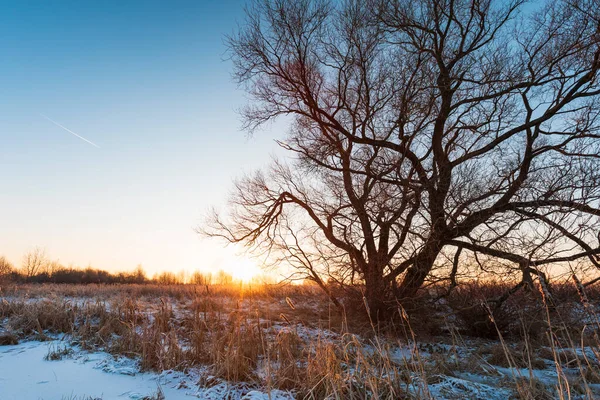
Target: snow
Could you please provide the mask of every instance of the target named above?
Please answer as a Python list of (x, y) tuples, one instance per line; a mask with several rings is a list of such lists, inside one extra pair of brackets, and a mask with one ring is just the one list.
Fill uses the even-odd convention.
[[(116, 358), (104, 352), (86, 353), (73, 346), (73, 356), (54, 361), (44, 360), (50, 349), (56, 349), (56, 342), (40, 342), (31, 341), (18, 344), (0, 347), (0, 400), (56, 400), (80, 398), (122, 399), (141, 400), (156, 393), (159, 387), (168, 400), (194, 399), (215, 400), (225, 399), (254, 400), (284, 400), (294, 398), (284, 391), (273, 390), (271, 394), (251, 389), (245, 385), (222, 382), (210, 387), (197, 387), (199, 371), (191, 371), (187, 373), (168, 371), (157, 373), (140, 372), (135, 360), (122, 357)], [(61, 343), (60, 348), (70, 345)]]
[[(69, 336), (54, 336), (49, 332), (44, 333), (57, 340), (50, 342), (25, 341), (17, 345), (0, 346), (0, 400), (50, 400), (99, 398), (103, 400), (118, 399), (142, 399), (153, 396), (159, 388), (168, 400), (189, 399), (220, 400), (287, 400), (295, 398), (293, 393), (279, 390), (270, 390), (264, 386), (269, 381), (267, 373), (278, 368), (276, 360), (259, 358), (255, 372), (257, 377), (256, 382), (228, 382), (211, 375), (215, 371), (212, 365), (195, 366), (184, 371), (140, 372), (139, 360), (125, 357), (117, 357), (101, 351), (87, 352), (67, 340), (78, 340)], [(553, 360), (545, 360), (545, 368), (531, 371), (523, 368), (508, 368), (490, 364), (487, 355), (478, 351), (498, 342), (492, 341), (461, 339), (457, 344), (441, 338), (438, 342), (428, 343), (399, 341), (392, 337), (362, 338), (358, 335), (340, 333), (299, 322), (286, 323), (276, 320), (259, 318), (258, 322), (268, 343), (275, 343), (279, 335), (293, 335), (292, 340), (299, 340), (306, 351), (314, 351), (313, 346), (319, 343), (334, 344), (341, 347), (352, 357), (357, 353), (362, 357), (375, 359), (382, 353), (391, 364), (408, 373), (403, 377), (406, 390), (416, 398), (501, 400), (514, 396), (515, 378), (532, 376), (551, 393), (559, 379)], [(192, 304), (189, 300), (169, 302), (168, 306), (175, 324), (188, 318)], [(140, 318), (151, 322), (160, 308), (155, 300), (142, 300), (138, 303)], [(598, 365), (597, 349), (586, 347), (582, 349), (572, 348), (561, 349), (571, 354), (560, 358), (573, 358), (572, 353), (585, 358), (594, 366)], [(581, 373), (573, 363), (561, 367), (561, 373), (575, 382)], [(70, 349), (62, 360), (50, 361), (44, 360), (50, 349), (59, 350), (65, 348)], [(349, 379), (362, 379), (356, 366), (343, 363), (343, 367)], [(95, 304), (92, 300), (81, 298), (68, 298), (69, 304)], [(594, 396), (600, 397), (600, 384), (594, 383), (588, 385)], [(8, 318), (0, 319), (0, 334), (9, 324)], [(108, 308), (117, 303), (113, 300), (101, 303), (103, 308)], [(25, 298), (21, 302), (43, 301), (43, 299)], [(573, 399), (585, 398), (585, 394), (572, 394)], [(242, 308), (250, 308), (249, 303), (240, 302)], [(180, 346), (184, 350), (188, 343), (181, 341)], [(299, 359), (299, 367), (305, 366), (304, 361)], [(288, 304), (280, 301), (282, 308)]]
[(469, 399), (498, 400), (507, 399), (511, 397), (511, 391), (506, 389), (491, 386), (469, 380), (445, 376), (440, 383), (429, 385), (429, 391), (433, 398), (438, 399), (455, 399), (462, 398)]
[[(47, 342), (27, 341), (19, 344), (0, 347), (0, 400), (51, 400), (100, 398), (104, 400), (117, 399), (141, 400), (156, 393), (159, 387), (168, 400), (192, 399), (213, 400), (289, 400), (294, 398), (293, 393), (277, 390), (267, 390), (245, 382), (232, 383), (221, 380), (209, 375), (210, 368), (202, 367), (181, 371), (166, 370), (160, 373), (140, 372), (137, 360), (124, 357), (116, 357), (104, 352), (86, 352), (55, 336), (55, 341)], [(511, 398), (512, 390), (502, 385), (502, 381), (510, 381), (513, 376), (528, 376), (530, 372), (526, 369), (507, 368), (491, 365), (494, 374), (484, 374), (472, 372), (455, 372), (454, 376), (439, 375), (429, 376), (434, 380), (426, 386), (418, 374), (411, 374), (412, 382), (407, 389), (416, 397), (430, 396), (436, 399), (453, 399), (462, 398), (496, 400)], [(533, 376), (551, 388), (558, 378), (551, 362), (544, 370), (532, 370)], [(391, 352), (394, 359), (409, 359), (414, 356), (415, 346), (399, 346)], [(44, 359), (49, 350), (68, 348), (72, 350), (66, 357), (56, 361), (48, 361)], [(419, 351), (426, 361), (428, 353), (448, 350), (445, 345), (428, 346), (419, 345)], [(302, 335), (320, 335), (316, 332), (301, 330)], [(589, 385), (597, 395), (600, 385)], [(578, 372), (565, 370), (566, 374), (572, 372), (576, 376)]]
[[(111, 356), (105, 353), (98, 352), (55, 361), (45, 361), (44, 358), (48, 352), (50, 344), (46, 342), (25, 342), (17, 345), (3, 346), (0, 350), (0, 400), (17, 400), (40, 399), (49, 400), (88, 396), (105, 399), (141, 399), (156, 392), (158, 387), (161, 383), (155, 374), (147, 373), (131, 374), (107, 373), (100, 368)], [(184, 391), (160, 385), (166, 397), (174, 400), (191, 398)]]

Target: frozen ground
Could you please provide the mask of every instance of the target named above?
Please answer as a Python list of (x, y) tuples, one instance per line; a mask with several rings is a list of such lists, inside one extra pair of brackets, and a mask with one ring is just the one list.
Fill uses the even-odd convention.
[[(49, 350), (49, 346), (54, 346), (53, 342), (26, 342), (16, 345), (0, 347), (0, 399), (6, 400), (45, 399), (49, 400), (66, 398), (90, 396), (94, 398), (113, 399), (140, 399), (157, 391), (157, 387), (160, 383), (160, 377), (153, 374), (132, 374), (131, 369), (126, 369), (127, 374), (105, 372), (102, 368), (106, 359), (111, 356), (104, 353), (95, 353), (87, 355), (80, 355), (55, 361), (49, 361), (43, 360)], [(183, 399), (187, 397), (185, 391), (172, 388), (168, 385), (161, 385), (163, 390), (169, 399)]]
[[(553, 349), (540, 340), (526, 352), (523, 342), (507, 342), (462, 336), (458, 334), (430, 337), (427, 341), (415, 343), (415, 336), (375, 335), (367, 329), (350, 331), (335, 325), (326, 309), (322, 310), (307, 296), (297, 295), (294, 301), (285, 296), (246, 298), (202, 292), (168, 297), (162, 289), (153, 296), (127, 296), (116, 289), (102, 287), (78, 297), (63, 296), (42, 292), (0, 297), (0, 400), (96, 400), (123, 399), (156, 400), (160, 399), (263, 400), (303, 399), (308, 392), (316, 399), (338, 399), (350, 394), (356, 399), (374, 398), (447, 399), (551, 399), (557, 396), (557, 385), (566, 383), (568, 399), (600, 399), (600, 354), (598, 340), (567, 342), (557, 336)], [(585, 329), (597, 329), (591, 322), (585, 324)], [(48, 354), (56, 355), (57, 360), (45, 360)]]
[[(207, 375), (204, 369), (192, 369), (185, 372), (169, 371), (158, 373), (140, 372), (136, 361), (125, 357), (116, 357), (104, 352), (85, 352), (58, 339), (50, 342), (27, 341), (19, 344), (0, 347), (0, 400), (6, 400), (121, 399), (153, 400), (159, 389), (167, 400), (193, 399), (220, 400), (285, 400), (294, 398), (293, 393), (276, 390), (270, 392), (258, 390), (249, 384), (239, 383), (235, 384), (217, 380)], [(500, 400), (514, 398), (511, 390), (501, 387), (502, 382), (510, 379), (512, 374), (528, 375), (527, 370), (516, 370), (491, 366), (491, 374), (459, 373), (454, 376), (440, 375), (426, 386), (416, 385), (408, 389), (415, 398)], [(549, 364), (547, 369), (535, 371), (536, 376), (542, 381), (556, 382), (556, 370)], [(65, 348), (73, 351), (59, 360), (51, 361), (45, 359), (49, 351)], [(598, 395), (599, 385), (592, 385), (595, 392), (594, 396)], [(590, 398), (585, 396), (575, 396), (572, 398)], [(203, 386), (198, 382), (210, 382)], [(422, 357), (429, 357), (425, 351)]]
[[(197, 386), (200, 371), (194, 370), (186, 374), (174, 371), (165, 371), (161, 374), (153, 373), (140, 373), (136, 361), (125, 358), (116, 358), (104, 352), (83, 352), (72, 346), (73, 353), (60, 360), (48, 361), (44, 359), (49, 351), (66, 345), (57, 341), (47, 342), (28, 341), (16, 345), (0, 346), (0, 400), (35, 400), (90, 399), (153, 399), (160, 387), (166, 400), (195, 399), (217, 400), (224, 399), (257, 400), (269, 399), (269, 394), (255, 390), (245, 385), (234, 385), (221, 382), (209, 387), (202, 388)], [(286, 393), (275, 390), (271, 392), (271, 400), (284, 400), (292, 397)]]

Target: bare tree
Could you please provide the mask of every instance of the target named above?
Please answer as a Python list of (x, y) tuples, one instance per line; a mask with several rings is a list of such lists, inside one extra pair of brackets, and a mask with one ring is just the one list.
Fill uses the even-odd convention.
[(40, 273), (45, 271), (49, 263), (44, 249), (37, 247), (32, 250), (28, 252), (23, 256), (22, 265), (22, 270), (24, 275), (28, 278), (30, 278)]
[(142, 265), (138, 264), (134, 270), (131, 275), (131, 278), (135, 284), (136, 283), (141, 284), (146, 282), (147, 280), (147, 276), (145, 271)]
[(585, 259), (589, 265), (599, 267), (600, 138), (599, 133), (600, 4), (598, 0), (548, 1), (523, 8), (523, 0), (383, 0), (330, 2), (325, 0), (257, 0), (248, 8), (245, 24), (229, 40), (236, 78), (255, 100), (243, 111), (245, 125), (250, 131), (282, 115), (294, 121), (286, 139), (278, 143), (291, 154), (289, 162), (274, 161), (270, 169), (241, 179), (236, 185), (228, 216), (215, 214), (207, 233), (264, 250), (265, 254), (300, 268), (318, 282), (325, 273), (343, 282), (363, 281), (371, 313), (383, 316), (393, 301), (414, 296), (428, 280), (445, 280), (454, 285), (464, 257), (501, 263), (521, 288), (538, 278), (546, 282), (548, 272), (564, 263)]
[(0, 277), (5, 276), (13, 272), (14, 271), (14, 267), (12, 263), (4, 256), (0, 256)]
[(190, 283), (197, 285), (210, 285), (212, 282), (212, 274), (210, 273), (203, 273), (199, 271), (194, 271), (191, 276), (190, 281)]

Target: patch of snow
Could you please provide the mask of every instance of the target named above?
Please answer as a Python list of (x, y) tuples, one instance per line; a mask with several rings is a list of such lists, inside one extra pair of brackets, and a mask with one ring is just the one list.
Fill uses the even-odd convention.
[(283, 392), (279, 390), (274, 390), (270, 393), (265, 393), (260, 391), (252, 390), (244, 395), (240, 400), (284, 400), (293, 398), (289, 393)]
[(162, 384), (155, 373), (141, 373), (134, 376), (117, 373), (107, 373), (97, 366), (111, 356), (105, 353), (92, 353), (88, 355), (54, 361), (45, 361), (44, 357), (48, 352), (49, 344), (42, 342), (24, 342), (20, 344), (0, 347), (0, 400), (60, 400), (64, 397), (99, 397), (105, 399), (139, 399), (154, 394), (160, 385), (167, 398), (171, 400), (190, 399), (189, 395), (184, 391)]
[(107, 357), (96, 364), (94, 367), (100, 369), (105, 372), (125, 375), (134, 376), (139, 372), (139, 363), (136, 361), (128, 358), (122, 357)]
[(461, 399), (502, 400), (510, 398), (513, 392), (505, 388), (493, 387), (489, 385), (454, 377), (443, 376), (441, 382), (429, 385), (429, 390), (434, 399)]
[(201, 367), (184, 372), (168, 370), (159, 374), (139, 371), (139, 363), (135, 360), (124, 357), (116, 357), (104, 352), (85, 353), (73, 346), (74, 356), (54, 361), (43, 360), (54, 342), (30, 342), (0, 347), (0, 400), (61, 400), (65, 398), (84, 398), (121, 399), (140, 400), (154, 394), (160, 388), (168, 400), (198, 399), (211, 400), (290, 400), (294, 398), (291, 393), (279, 390), (268, 392), (260, 391), (245, 383), (234, 384), (222, 381), (209, 387), (198, 387), (199, 377), (207, 372)]

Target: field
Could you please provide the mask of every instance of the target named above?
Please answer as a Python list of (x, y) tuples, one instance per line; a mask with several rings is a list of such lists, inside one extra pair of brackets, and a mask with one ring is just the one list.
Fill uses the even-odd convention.
[(461, 297), (419, 310), (399, 311), (401, 315), (394, 326), (383, 329), (370, 322), (357, 299), (346, 299), (345, 313), (332, 306), (318, 288), (305, 285), (278, 286), (274, 285), (20, 285), (2, 287), (0, 306), (0, 400), (27, 399), (294, 399), (403, 399), (505, 399), (600, 398), (600, 379), (597, 304), (586, 298), (578, 299), (566, 288), (562, 288), (563, 307), (543, 307), (520, 317), (500, 312), (477, 321), (480, 309), (472, 306), (469, 312), (461, 314), (452, 308), (474, 296), (466, 290)]

